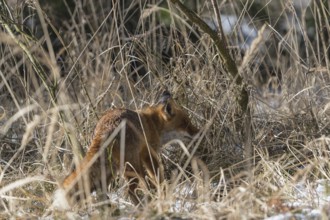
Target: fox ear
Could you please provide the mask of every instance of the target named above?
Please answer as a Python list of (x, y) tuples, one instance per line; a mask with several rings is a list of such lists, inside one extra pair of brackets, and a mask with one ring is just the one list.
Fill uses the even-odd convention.
[(174, 114), (172, 106), (170, 102), (167, 102), (163, 108), (164, 113), (165, 113), (168, 118), (172, 117)]
[(172, 102), (169, 100), (172, 98), (170, 92), (169, 92), (166, 90), (165, 90), (162, 95), (159, 102), (163, 105), (162, 110), (164, 114), (168, 121), (171, 117), (175, 116), (174, 115), (174, 110), (173, 112)]
[(166, 89), (162, 94), (160, 98), (160, 101), (159, 102), (166, 105), (167, 104), (169, 99), (172, 97), (170, 93), (170, 91), (169, 93)]

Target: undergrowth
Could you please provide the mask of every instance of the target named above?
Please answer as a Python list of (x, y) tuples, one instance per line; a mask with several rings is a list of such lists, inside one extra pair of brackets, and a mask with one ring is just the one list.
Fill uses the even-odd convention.
[[(281, 213), (305, 214), (306, 210), (319, 210), (321, 216), (328, 216), (329, 201), (315, 200), (315, 189), (320, 185), (329, 187), (329, 78), (330, 74), (329, 53), (329, 3), (325, 1), (271, 1), (267, 3), (257, 0), (251, 1), (211, 2), (195, 1), (186, 5), (205, 21), (211, 20), (219, 27), (215, 8), (219, 7), (220, 15), (237, 15), (237, 20), (230, 33), (226, 33), (227, 51), (236, 65), (242, 84), (237, 84), (236, 79), (227, 71), (222, 58), (213, 40), (169, 1), (55, 1), (59, 4), (43, 1), (23, 1), (19, 4), (13, 1), (0, 0), (0, 7), (0, 197), (0, 218), (20, 217), (75, 218), (85, 217), (98, 218), (105, 216), (153, 219), (262, 219)], [(109, 196), (107, 201), (96, 200), (88, 204), (75, 204), (70, 211), (55, 210), (52, 205), (53, 193), (83, 155), (92, 139), (94, 126), (107, 108), (127, 108), (135, 110), (154, 103), (164, 89), (170, 90), (178, 103), (186, 109), (195, 125), (199, 126), (201, 135), (196, 140), (172, 141), (164, 145), (162, 155), (167, 180), (158, 189), (151, 192), (143, 188), (143, 193), (149, 197), (149, 201), (140, 207), (134, 207), (127, 196), (126, 182), (119, 178), (109, 188)], [(249, 112), (242, 114), (238, 101), (242, 85), (249, 95)], [(252, 41), (244, 38), (241, 26), (246, 24), (256, 33)], [(250, 119), (251, 129), (244, 129), (246, 117)], [(246, 153), (247, 147), (252, 151), (251, 155)]]

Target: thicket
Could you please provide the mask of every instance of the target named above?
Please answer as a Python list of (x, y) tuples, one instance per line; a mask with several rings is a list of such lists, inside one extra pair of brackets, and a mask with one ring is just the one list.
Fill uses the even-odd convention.
[[(74, 0), (46, 1), (10, 1), (0, 0), (0, 216), (4, 218), (26, 216), (59, 217), (104, 216), (141, 218), (214, 219), (236, 219), (244, 216), (249, 219), (261, 219), (279, 213), (304, 213), (307, 203), (309, 209), (319, 209), (324, 216), (328, 215), (327, 203), (321, 205), (314, 202), (312, 192), (304, 196), (304, 204), (290, 205), (301, 199), (301, 194), (294, 193), (299, 183), (315, 187), (322, 179), (328, 187), (329, 173), (329, 52), (329, 1), (264, 1), (260, 0), (246, 1), (177, 1), (108, 1)], [(81, 159), (92, 138), (95, 124), (105, 110), (116, 107), (135, 109), (154, 103), (164, 89), (170, 90), (178, 101), (189, 113), (193, 121), (201, 130), (201, 136), (192, 142), (172, 143), (165, 146), (162, 153), (168, 179), (163, 188), (151, 193), (145, 192), (151, 200), (140, 208), (132, 207), (125, 192), (125, 184), (118, 180), (109, 190), (111, 196), (107, 202), (100, 201), (87, 205), (77, 204), (70, 212), (52, 211), (52, 196), (59, 183), (72, 170), (73, 162)], [(227, 33), (223, 25), (230, 16), (236, 16), (236, 21), (230, 26), (232, 31)], [(246, 37), (243, 27), (248, 27), (253, 38)], [(197, 158), (203, 162), (198, 164), (191, 158)], [(211, 24), (218, 28), (211, 29)]]

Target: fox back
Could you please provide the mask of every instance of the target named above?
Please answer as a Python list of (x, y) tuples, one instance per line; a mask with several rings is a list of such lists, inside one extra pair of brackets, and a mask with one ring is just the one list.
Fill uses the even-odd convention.
[[(63, 182), (62, 187), (69, 192), (70, 197), (82, 187), (85, 191), (89, 192), (96, 189), (100, 189), (105, 192), (109, 183), (115, 174), (121, 168), (123, 168), (123, 173), (129, 181), (129, 193), (132, 200), (135, 204), (139, 204), (139, 198), (135, 192), (140, 180), (144, 180), (147, 174), (154, 182), (163, 182), (163, 175), (160, 163), (159, 154), (161, 146), (161, 140), (167, 133), (175, 131), (184, 135), (193, 136), (198, 133), (198, 129), (192, 124), (186, 112), (175, 103), (168, 92), (164, 92), (158, 104), (154, 106), (150, 106), (138, 111), (134, 111), (126, 109), (116, 109), (107, 111), (98, 122), (95, 129), (93, 139), (87, 152), (79, 167), (66, 178)], [(122, 122), (124, 126), (125, 132), (119, 132), (110, 142), (108, 139)], [(125, 135), (123, 138), (121, 134)]]

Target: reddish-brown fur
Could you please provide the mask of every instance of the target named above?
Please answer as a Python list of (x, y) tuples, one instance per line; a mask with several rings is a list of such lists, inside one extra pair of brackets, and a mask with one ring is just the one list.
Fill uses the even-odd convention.
[[(80, 166), (65, 179), (62, 185), (64, 189), (70, 190), (70, 197), (79, 189), (78, 185), (89, 191), (97, 189), (101, 189), (105, 191), (112, 178), (114, 173), (118, 171), (121, 165), (125, 165), (124, 174), (130, 183), (129, 188), (129, 193), (133, 202), (137, 204), (139, 201), (135, 191), (139, 183), (139, 179), (144, 180), (147, 173), (153, 181), (157, 181), (157, 172), (159, 175), (159, 182), (163, 182), (163, 174), (160, 168), (159, 153), (161, 146), (161, 138), (168, 132), (184, 132), (192, 136), (198, 133), (198, 129), (194, 127), (190, 121), (188, 116), (172, 99), (168, 92), (164, 92), (159, 104), (145, 108), (139, 111), (134, 111), (126, 109), (116, 109), (107, 111), (97, 124), (94, 133), (94, 137), (86, 155), (82, 161)], [(119, 132), (111, 142), (107, 146), (103, 146), (107, 140), (115, 130), (124, 121), (126, 122), (125, 133), (124, 146), (121, 146), (121, 136)], [(124, 160), (121, 164), (120, 157), (121, 147), (124, 147)], [(88, 184), (86, 188), (85, 182)]]

